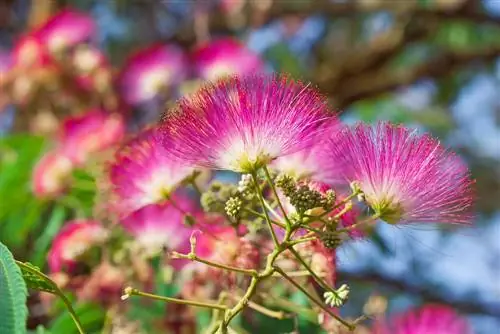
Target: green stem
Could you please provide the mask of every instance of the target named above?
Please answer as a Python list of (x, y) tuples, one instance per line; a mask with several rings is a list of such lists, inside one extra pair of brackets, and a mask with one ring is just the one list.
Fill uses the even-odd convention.
[[(248, 212), (249, 213), (259, 217), (265, 220), (266, 219), (265, 215), (262, 214), (256, 211), (249, 208), (243, 208), (243, 210)], [(286, 228), (286, 225), (274, 220), (271, 220), (271, 223), (280, 227), (284, 229)]]
[(263, 168), (266, 178), (266, 179), (274, 195), (282, 213), (288, 226), (292, 225), (289, 219), (282, 203), (277, 192), (276, 188), (273, 183), (268, 169), (266, 165), (265, 164)]
[(332, 291), (332, 288), (321, 278), (316, 274), (303, 258), (292, 246), (288, 248), (290, 251), (295, 257), (305, 268), (318, 283), (324, 289), (328, 291)]
[(192, 261), (196, 261), (207, 265), (213, 267), (221, 269), (244, 274), (250, 276), (257, 276), (258, 272), (254, 269), (250, 269), (240, 268), (219, 263), (214, 262), (201, 258), (196, 255), (192, 253), (188, 254), (183, 254), (176, 252), (171, 253), (172, 258), (187, 259)]
[(208, 303), (201, 302), (181, 299), (162, 296), (157, 295), (144, 292), (138, 290), (130, 287), (124, 289), (125, 296), (124, 294), (125, 300), (129, 296), (133, 296), (133, 295), (145, 297), (166, 302), (170, 302), (179, 304), (205, 308), (221, 310), (223, 311), (227, 310), (227, 306), (218, 304)]
[(85, 334), (83, 327), (75, 311), (72, 306), (71, 302), (68, 300), (66, 296), (56, 283), (48, 276), (41, 272), (36, 270), (22, 262), (15, 260), (16, 264), (23, 269), (23, 270), (39, 277), (46, 281), (50, 282), (55, 290), (55, 294), (61, 298), (69, 312), (80, 334)]
[(318, 300), (298, 283), (286, 274), (280, 267), (274, 266), (275, 271), (279, 273), (295, 287), (302, 292), (314, 303), (318, 306), (329, 315), (338, 321), (343, 325), (349, 330), (352, 331), (355, 329), (355, 325), (352, 324), (346, 321), (334, 313), (321, 301)]
[(256, 190), (257, 195), (261, 204), (262, 209), (264, 213), (266, 221), (270, 230), (271, 234), (275, 247), (279, 247), (279, 242), (277, 238), (276, 234), (272, 225), (272, 223), (265, 205), (265, 201), (263, 197), (262, 192), (257, 179), (256, 172), (252, 172), (252, 179), (253, 179)]

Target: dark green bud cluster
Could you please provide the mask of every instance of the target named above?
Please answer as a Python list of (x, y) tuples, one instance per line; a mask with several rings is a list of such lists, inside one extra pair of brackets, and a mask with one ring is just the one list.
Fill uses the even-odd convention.
[(327, 231), (323, 231), (320, 235), (320, 239), (324, 246), (331, 249), (335, 249), (341, 244), (342, 240), (337, 232), (333, 230), (325, 230)]
[(326, 210), (330, 210), (335, 205), (336, 199), (336, 194), (334, 190), (329, 188), (323, 196), (322, 200), (322, 204), (321, 206)]
[(196, 223), (196, 219), (195, 221), (194, 217), (189, 214), (186, 214), (184, 217), (184, 225), (191, 227), (195, 225)]
[(227, 215), (234, 218), (238, 218), (241, 211), (243, 204), (243, 200), (239, 197), (232, 197), (227, 200), (227, 201), (225, 205), (225, 210)]
[(277, 187), (281, 189), (283, 193), (286, 197), (290, 197), (296, 192), (297, 184), (296, 186), (296, 181), (290, 176), (285, 174), (281, 174), (275, 179), (275, 183)]
[(222, 183), (218, 181), (214, 181), (206, 192), (201, 195), (200, 201), (203, 208), (206, 212), (212, 212), (223, 213), (225, 212), (226, 202), (232, 197), (236, 195), (238, 191), (235, 185)]
[(306, 185), (300, 185), (295, 191), (289, 198), (291, 204), (295, 207), (297, 211), (302, 213), (310, 209), (323, 206), (323, 198), (322, 194), (317, 191), (311, 189)]

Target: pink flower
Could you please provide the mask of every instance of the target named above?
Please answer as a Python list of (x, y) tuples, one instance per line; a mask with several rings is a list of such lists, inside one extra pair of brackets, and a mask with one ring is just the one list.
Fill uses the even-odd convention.
[(230, 38), (224, 38), (209, 43), (196, 50), (193, 57), (198, 75), (202, 78), (209, 80), (215, 80), (224, 76), (239, 75), (246, 75), (260, 73), (264, 72), (264, 65), (259, 56), (248, 49), (238, 41)]
[(233, 77), (207, 85), (190, 98), (182, 99), (179, 103), (177, 112), (173, 112), (165, 117), (163, 129), (166, 134), (175, 138), (180, 144), (176, 149), (176, 154), (182, 159), (199, 166), (231, 170), (239, 172), (252, 172), (278, 157), (296, 152), (309, 147), (312, 140), (325, 123), (334, 117), (328, 110), (324, 99), (314, 90), (303, 84), (284, 77), (268, 76), (248, 76), (243, 78)]
[(35, 31), (28, 35), (24, 36), (19, 39), (14, 47), (13, 52), (13, 65), (18, 67), (27, 68), (38, 66), (48, 66), (52, 64), (51, 59), (44, 47), (40, 39), (37, 31)]
[(84, 301), (98, 302), (108, 306), (119, 302), (125, 283), (126, 275), (126, 271), (121, 268), (114, 266), (107, 262), (103, 262), (97, 267), (94, 270), (90, 276), (84, 280), (83, 285), (75, 292), (79, 300)]
[(126, 102), (133, 105), (149, 101), (156, 97), (163, 92), (182, 81), (186, 75), (186, 60), (182, 50), (174, 45), (155, 45), (138, 52), (129, 59), (121, 71), (118, 80), (118, 85)]
[(143, 132), (120, 148), (115, 154), (115, 158), (109, 167), (109, 178), (114, 196), (114, 207), (123, 216), (144, 206), (164, 201), (184, 179), (193, 173), (194, 169), (179, 162), (172, 154), (169, 146), (173, 145), (160, 140), (156, 129), (150, 129)]
[(435, 222), (452, 223), (469, 223), (473, 216), (471, 212), (473, 199), (472, 184), (467, 167), (463, 164), (459, 158), (442, 147), (439, 142), (428, 135), (420, 135), (413, 131), (403, 127), (381, 122), (375, 127), (360, 124), (353, 128), (346, 128), (332, 140), (326, 153), (323, 165), (332, 179), (338, 179), (339, 172), (348, 182), (357, 181), (365, 195), (366, 202), (380, 218), (389, 223)]
[(193, 231), (184, 222), (184, 218), (187, 213), (192, 214), (196, 208), (192, 200), (183, 196), (173, 196), (172, 200), (161, 204), (152, 204), (135, 211), (119, 222), (129, 234), (134, 236), (137, 242), (152, 254), (166, 248), (171, 251), (189, 252), (189, 239)]
[(119, 114), (110, 114), (100, 110), (90, 110), (84, 114), (76, 116), (71, 116), (63, 121), (60, 137), (61, 149), (67, 157), (69, 157), (74, 163), (79, 164), (86, 162), (91, 154), (99, 152), (109, 148), (117, 144), (123, 139), (125, 132), (125, 123), (123, 117)]
[(382, 321), (376, 322), (372, 331), (373, 334), (440, 334), (444, 333), (449, 334), (472, 334), (473, 332), (466, 319), (459, 316), (454, 310), (448, 307), (430, 304), (432, 305), (426, 305), (419, 309), (413, 309), (401, 314), (397, 315), (388, 321)]
[(39, 29), (40, 40), (49, 52), (53, 53), (61, 51), (65, 49), (73, 47), (80, 43), (90, 40), (94, 35), (96, 28), (93, 19), (87, 14), (68, 9), (65, 9), (60, 11), (48, 19)]
[(34, 194), (38, 197), (55, 197), (61, 194), (65, 190), (74, 167), (73, 162), (60, 151), (56, 150), (47, 153), (44, 155), (34, 168), (33, 173), (32, 185)]
[(72, 271), (77, 263), (78, 258), (93, 246), (97, 245), (105, 241), (108, 236), (108, 232), (99, 222), (92, 220), (74, 220), (66, 223), (66, 225), (61, 229), (52, 242), (52, 246), (48, 254), (48, 264), (51, 272), (58, 272), (63, 270)]

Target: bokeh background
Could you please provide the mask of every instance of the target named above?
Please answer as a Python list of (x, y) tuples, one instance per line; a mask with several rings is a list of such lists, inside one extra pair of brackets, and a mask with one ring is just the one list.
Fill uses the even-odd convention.
[[(98, 33), (93, 41), (105, 54), (110, 64), (118, 71), (132, 53), (154, 43), (174, 43), (187, 52), (212, 39), (231, 36), (239, 40), (264, 61), (268, 71), (285, 72), (311, 83), (327, 96), (332, 107), (340, 111), (345, 122), (389, 120), (430, 132), (467, 161), (477, 182), (477, 217), (473, 227), (456, 229), (413, 226), (401, 228), (382, 224), (370, 240), (351, 242), (340, 250), (339, 281), (350, 282), (353, 292), (345, 310), (345, 314), (359, 314), (368, 299), (387, 303), (387, 313), (396, 312), (421, 303), (436, 302), (450, 305), (470, 319), (477, 333), (492, 334), (500, 331), (500, 1), (450, 0), (209, 0), (192, 1), (128, 0), (0, 0), (0, 49), (11, 50), (20, 37), (59, 9), (68, 6), (89, 13), (97, 23)], [(21, 107), (0, 102), (0, 239), (13, 249), (17, 257), (42, 265), (51, 240), (63, 221), (79, 210), (88, 210), (89, 205), (41, 200), (32, 195), (30, 183), (33, 165), (49, 145), (50, 137), (40, 137), (38, 132), (68, 115), (68, 110), (45, 109)], [(158, 117), (159, 106), (152, 105), (129, 109), (130, 123), (148, 122)], [(103, 321), (98, 310), (83, 310), (89, 323)], [(31, 320), (34, 324), (50, 322), (43, 315), (34, 313)], [(74, 196), (82, 201), (94, 200), (81, 192)], [(59, 325), (68, 319), (55, 319)]]

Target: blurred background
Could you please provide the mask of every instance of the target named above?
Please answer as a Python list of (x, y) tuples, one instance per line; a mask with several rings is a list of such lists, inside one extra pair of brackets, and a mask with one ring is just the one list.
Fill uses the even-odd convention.
[[(351, 242), (339, 250), (339, 281), (350, 282), (352, 294), (344, 313), (354, 315), (375, 304), (390, 314), (428, 301), (450, 305), (469, 318), (476, 333), (500, 333), (500, 1), (496, 0), (215, 0), (186, 1), (134, 0), (96, 1), (86, 0), (0, 0), (0, 85), (0, 187), (0, 239), (12, 249), (17, 257), (42, 266), (52, 239), (65, 219), (91, 215), (95, 190), (76, 186), (70, 194), (55, 200), (33, 195), (32, 168), (52, 145), (61, 120), (81, 109), (98, 108), (117, 111), (126, 119), (128, 132), (156, 120), (165, 106), (219, 72), (254, 71), (244, 66), (245, 60), (227, 51), (225, 63), (205, 74), (202, 63), (214, 55), (199, 57), (200, 50), (220, 40), (239, 41), (239, 47), (255, 57), (264, 71), (284, 72), (313, 84), (326, 96), (345, 122), (389, 120), (430, 132), (467, 161), (477, 182), (477, 218), (473, 227), (456, 229), (412, 226), (401, 228), (382, 224), (370, 240)], [(56, 12), (68, 6), (90, 16), (95, 26), (84, 43), (98, 49), (103, 78), (71, 86), (77, 79), (57, 70), (57, 84), (45, 78), (56, 75), (43, 60), (37, 58), (29, 63), (21, 42)], [(185, 55), (179, 72), (172, 72), (169, 85), (177, 85), (166, 94), (138, 102), (128, 98), (130, 85), (126, 81), (124, 69), (131, 68), (134, 56), (152, 45), (169, 45)], [(99, 310), (90, 308), (82, 310), (90, 323), (102, 321)], [(31, 317), (32, 326), (50, 321), (34, 310)], [(76, 170), (76, 179), (85, 185), (90, 176)], [(63, 37), (74, 33), (70, 24), (58, 31)], [(52, 321), (52, 326), (64, 326), (67, 316)]]

